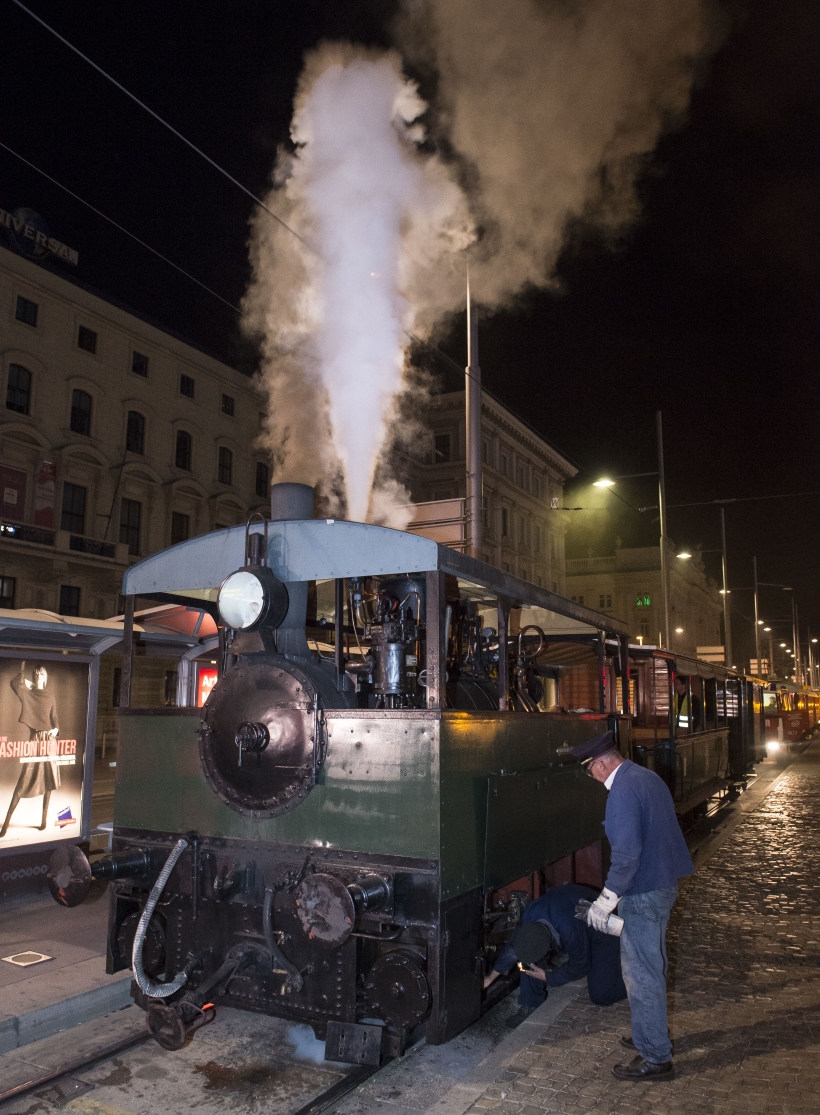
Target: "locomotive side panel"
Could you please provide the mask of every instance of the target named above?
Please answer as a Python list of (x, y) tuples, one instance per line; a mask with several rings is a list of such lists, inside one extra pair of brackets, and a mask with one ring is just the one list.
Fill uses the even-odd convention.
[[(572, 746), (607, 729), (606, 717), (598, 716), (567, 718), (505, 713), (464, 713), (448, 711), (441, 716), (441, 896), (445, 901), (474, 888), (498, 887), (600, 838), (606, 794), (584, 777), (569, 753)], [(493, 825), (492, 843), (488, 838), (488, 804), (493, 780), (516, 780), (523, 772), (542, 772), (541, 778), (519, 778), (501, 826)], [(492, 862), (492, 880), (485, 879), (488, 857)], [(529, 841), (534, 830), (540, 832), (537, 846)], [(499, 799), (493, 797), (491, 810)]]
[(120, 720), (120, 738), (115, 803), (115, 828), (179, 832), (193, 830), (216, 837), (322, 847), (422, 858), (439, 858), (438, 722), (433, 713), (401, 712), (400, 719), (368, 717), (367, 713), (345, 710), (328, 714), (327, 755), (312, 791), (291, 811), (277, 817), (253, 818), (232, 811), (207, 784), (199, 759), (197, 734), (200, 710), (179, 710), (170, 715), (152, 715), (144, 710), (123, 710)]

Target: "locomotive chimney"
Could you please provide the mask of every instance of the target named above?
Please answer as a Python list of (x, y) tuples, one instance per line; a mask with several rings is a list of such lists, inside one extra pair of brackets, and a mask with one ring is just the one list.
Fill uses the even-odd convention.
[(284, 482), (271, 485), (271, 520), (276, 521), (309, 519), (313, 518), (314, 488), (305, 484)]
[[(286, 655), (307, 658), (310, 654), (305, 632), (308, 591), (308, 584), (304, 581), (286, 581), (289, 599), (289, 607), (285, 619), (277, 630), (277, 645), (279, 652)], [(306, 484), (284, 482), (271, 485), (271, 518), (273, 522), (313, 518), (314, 488)]]

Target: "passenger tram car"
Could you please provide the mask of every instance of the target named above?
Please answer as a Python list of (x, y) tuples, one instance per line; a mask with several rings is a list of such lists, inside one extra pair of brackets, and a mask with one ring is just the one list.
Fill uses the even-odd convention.
[(820, 696), (818, 692), (784, 683), (773, 683), (767, 686), (763, 694), (766, 749), (771, 752), (792, 749), (808, 739), (814, 734), (820, 721)]
[[(272, 488), (272, 518), (191, 539), (138, 563), (125, 574), (126, 614), (112, 852), (91, 865), (76, 845), (57, 850), (48, 873), (56, 901), (73, 906), (87, 895), (93, 877), (112, 879), (107, 971), (134, 968), (134, 995), (159, 1043), (178, 1049), (217, 1003), (310, 1023), (332, 1059), (377, 1063), (422, 1035), (433, 1045), (457, 1035), (514, 985), (515, 974), (482, 991), (483, 977), (528, 902), (548, 885), (573, 880), (600, 887), (607, 867), (602, 828), (606, 793), (570, 755), (573, 745), (611, 728), (623, 753), (657, 770), (670, 787), (681, 814), (695, 808), (709, 795), (741, 786), (753, 767), (762, 731), (760, 687), (726, 671), (661, 651), (630, 646), (626, 625), (423, 537), (360, 523), (312, 518), (313, 490), (304, 485), (280, 484)], [(136, 596), (210, 611), (220, 624), (219, 677), (203, 707), (131, 708), (132, 611)], [(702, 720), (682, 727), (672, 693), (673, 677), (686, 677), (690, 708), (701, 702)]]

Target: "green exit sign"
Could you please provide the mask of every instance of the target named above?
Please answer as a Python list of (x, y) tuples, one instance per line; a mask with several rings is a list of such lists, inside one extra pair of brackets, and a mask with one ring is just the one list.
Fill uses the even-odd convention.
[(651, 599), (650, 595), (646, 594), (642, 594), (637, 597), (636, 604), (637, 607), (647, 607), (651, 606)]

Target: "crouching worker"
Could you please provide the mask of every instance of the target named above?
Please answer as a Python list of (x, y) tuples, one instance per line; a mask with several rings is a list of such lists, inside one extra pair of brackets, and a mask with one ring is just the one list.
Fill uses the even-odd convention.
[(520, 925), (499, 955), (483, 984), (486, 989), (501, 975), (506, 975), (517, 963), (521, 973), (519, 991), (519, 1011), (508, 1020), (508, 1026), (516, 1026), (547, 998), (548, 987), (557, 987), (586, 977), (590, 1000), (597, 1005), (608, 1006), (627, 998), (627, 992), (621, 975), (619, 938), (602, 933), (574, 915), (580, 900), (595, 901), (598, 891), (576, 884), (567, 884), (551, 889), (530, 904), (523, 913)]

